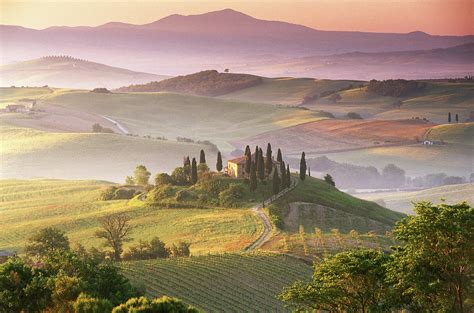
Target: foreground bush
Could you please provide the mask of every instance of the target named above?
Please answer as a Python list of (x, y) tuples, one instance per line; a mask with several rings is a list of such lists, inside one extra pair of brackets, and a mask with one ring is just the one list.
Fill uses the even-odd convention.
[(100, 313), (111, 312), (113, 308), (112, 304), (108, 300), (104, 299), (94, 298), (89, 296), (85, 294), (81, 294), (76, 300), (73, 306), (74, 313)]
[(196, 309), (183, 303), (183, 302), (176, 298), (166, 297), (168, 296), (163, 296), (163, 297), (155, 299), (151, 301), (144, 297), (137, 298), (133, 298), (129, 299), (126, 303), (120, 305), (113, 309), (112, 313), (171, 313), (169, 312), (178, 313), (196, 313), (200, 312)]

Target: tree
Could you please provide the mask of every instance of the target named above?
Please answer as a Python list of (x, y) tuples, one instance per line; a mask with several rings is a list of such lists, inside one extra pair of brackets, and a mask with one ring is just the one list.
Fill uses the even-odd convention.
[(259, 149), (257, 161), (257, 174), (260, 181), (263, 181), (265, 178), (265, 165), (263, 155), (263, 153), (261, 149)]
[(305, 180), (306, 176), (306, 171), (307, 169), (305, 157), (305, 152), (302, 152), (300, 163), (300, 178), (303, 182)]
[(250, 191), (254, 192), (257, 188), (257, 178), (256, 167), (255, 162), (251, 162), (250, 177), (250, 181), (249, 188), (250, 186)]
[(448, 123), (451, 123), (451, 112), (448, 112)]
[(335, 183), (331, 175), (330, 174), (326, 174), (324, 178), (325, 182), (335, 187)]
[(148, 185), (149, 179), (151, 175), (151, 174), (144, 165), (138, 165), (135, 170), (134, 173), (134, 175), (135, 181), (137, 185), (141, 185), (143, 186)]
[(311, 177), (311, 170), (309, 166), (308, 169), (308, 176)]
[(165, 185), (170, 185), (174, 184), (173, 179), (169, 174), (165, 173), (158, 173), (155, 177), (155, 184), (156, 186)]
[(455, 120), (457, 124), (459, 122), (459, 118), (458, 114), (455, 114)]
[(279, 298), (293, 306), (299, 311), (305, 311), (322, 310), (332, 312), (383, 312), (390, 311), (388, 300), (390, 295), (390, 288), (385, 282), (385, 267), (390, 257), (381, 252), (373, 250), (357, 250), (353, 251), (342, 252), (325, 259), (320, 263), (316, 265), (311, 283), (297, 282), (290, 287), (286, 288)]
[(474, 254), (472, 253), (474, 246), (474, 208), (464, 202), (453, 205), (443, 204), (435, 205), (429, 202), (415, 203), (415, 215), (406, 217), (398, 223), (394, 231), (395, 239), (404, 244), (395, 250), (393, 261), (389, 267), (389, 279), (397, 288), (410, 305), (410, 309), (414, 311), (435, 312), (471, 312), (465, 301), (472, 292)]
[(166, 313), (170, 312), (183, 313), (198, 313), (199, 311), (191, 306), (184, 304), (180, 299), (164, 296), (163, 297), (155, 299), (151, 301), (144, 297), (134, 298), (129, 299), (124, 303), (116, 307), (112, 311), (112, 313)]
[(272, 144), (268, 143), (267, 146), (265, 162), (265, 170), (268, 176), (272, 172), (273, 166), (272, 150), (271, 145)]
[(196, 160), (195, 158), (192, 158), (191, 173), (191, 182), (193, 185), (197, 183), (198, 177), (197, 167)]
[(244, 193), (244, 188), (243, 184), (237, 183), (233, 183), (229, 185), (229, 187), (219, 193), (219, 204), (224, 207), (230, 207), (228, 208), (237, 207), (243, 199)]
[(247, 145), (245, 150), (245, 154), (244, 154), (246, 158), (245, 169), (246, 174), (249, 176), (250, 176), (250, 169), (252, 160), (251, 155), (251, 151), (249, 146)]
[[(188, 184), (188, 176), (185, 171), (185, 168), (183, 167), (178, 167), (174, 169), (171, 176), (173, 180), (173, 183), (177, 185), (184, 185)], [(188, 166), (187, 168), (189, 169), (190, 167)]]
[(221, 172), (223, 168), (223, 166), (221, 153), (219, 150), (217, 154), (216, 169), (219, 172)]
[(50, 253), (58, 251), (65, 250), (65, 251), (70, 249), (69, 240), (64, 232), (54, 227), (47, 227), (40, 230), (33, 235), (29, 238), (25, 248), (27, 254), (31, 256), (36, 256), (43, 257)]
[(281, 178), (280, 183), (281, 189), (285, 189), (287, 187), (286, 168), (285, 163), (282, 161), (279, 166), (280, 166), (280, 171), (279, 171), (281, 174)]
[(126, 176), (125, 183), (127, 185), (135, 185), (135, 181), (133, 177), (131, 176)]
[(74, 311), (76, 313), (92, 313), (107, 312), (111, 312), (113, 308), (111, 302), (106, 299), (101, 299), (92, 297), (85, 294), (80, 294), (76, 300), (73, 305)]
[(191, 244), (186, 242), (180, 241), (177, 246), (174, 243), (171, 248), (171, 252), (174, 257), (188, 257), (190, 254), (190, 249), (189, 249)]
[(279, 148), (277, 152), (277, 161), (281, 163), (283, 162), (282, 153), (281, 154), (281, 149)]
[(404, 186), (406, 181), (405, 172), (404, 170), (400, 168), (393, 164), (389, 164), (383, 168), (382, 173), (382, 177), (387, 187), (399, 187)]
[(272, 178), (273, 192), (274, 194), (278, 194), (280, 190), (280, 180), (277, 169), (275, 168), (273, 171), (273, 180)]
[(120, 261), (123, 250), (123, 243), (130, 240), (130, 234), (132, 230), (132, 226), (129, 224), (130, 218), (125, 214), (114, 214), (101, 218), (100, 221), (103, 230), (99, 230), (95, 232), (96, 237), (105, 239), (106, 241), (105, 246), (109, 246), (113, 250), (114, 260)]
[(291, 186), (291, 175), (289, 165), (288, 163), (286, 170), (286, 177), (287, 181), (286, 183), (288, 184), (286, 184), (288, 188)]
[(200, 151), (200, 157), (199, 164), (204, 164), (206, 163), (206, 159), (204, 150), (202, 148)]

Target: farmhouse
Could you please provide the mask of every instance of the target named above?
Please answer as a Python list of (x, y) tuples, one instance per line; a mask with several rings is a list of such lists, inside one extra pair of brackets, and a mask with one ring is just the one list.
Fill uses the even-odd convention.
[[(247, 176), (245, 172), (245, 170), (246, 156), (242, 156), (237, 158), (233, 159), (227, 161), (227, 166), (225, 170), (228, 175), (232, 177), (239, 178), (243, 178)], [(275, 166), (279, 172), (280, 166), (280, 162), (277, 161), (272, 158), (273, 167), (275, 168)], [(255, 154), (252, 154), (251, 157), (253, 162), (255, 162)], [(264, 163), (266, 163), (266, 157), (264, 157)]]
[(441, 140), (426, 140), (422, 143), (425, 145), (444, 145), (444, 142)]

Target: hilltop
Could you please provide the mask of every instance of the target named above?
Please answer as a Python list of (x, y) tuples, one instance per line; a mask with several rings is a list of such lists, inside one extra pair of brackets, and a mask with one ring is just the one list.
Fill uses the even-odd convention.
[(147, 82), (153, 80), (158, 81), (168, 77), (154, 74), (133, 71), (68, 56), (49, 56), (36, 59), (0, 66), (0, 86), (45, 86), (90, 89), (98, 87), (115, 88), (125, 85)]

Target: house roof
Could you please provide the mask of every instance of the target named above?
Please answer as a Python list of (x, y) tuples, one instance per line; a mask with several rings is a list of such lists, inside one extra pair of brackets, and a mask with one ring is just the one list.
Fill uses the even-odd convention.
[[(229, 160), (228, 159), (228, 163), (241, 164), (245, 164), (246, 162), (246, 155), (239, 157)], [(279, 164), (281, 163), (273, 159), (273, 164)], [(255, 160), (255, 154), (252, 154), (251, 156), (252, 160)], [(266, 158), (267, 157), (264, 157), (264, 161)]]

